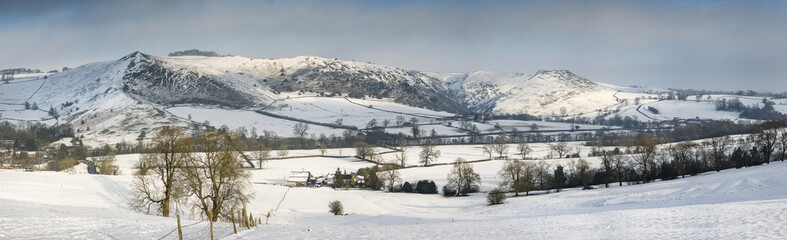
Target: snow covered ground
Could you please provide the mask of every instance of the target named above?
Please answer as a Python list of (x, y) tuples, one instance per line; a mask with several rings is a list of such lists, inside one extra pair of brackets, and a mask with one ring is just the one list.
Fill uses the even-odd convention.
[[(27, 101), (46, 81), (43, 77), (48, 74), (22, 74), (16, 75), (14, 80), (10, 80), (8, 84), (0, 84), (0, 110), (0, 119), (4, 120), (8, 120), (12, 122), (27, 121), (40, 121), (50, 125), (56, 122), (49, 117), (46, 111), (50, 106), (40, 105), (33, 101)], [(30, 109), (25, 109), (24, 102), (28, 102)], [(38, 109), (32, 109), (34, 102)]]
[[(700, 102), (692, 101), (670, 100), (652, 102), (643, 104), (639, 106), (633, 106), (624, 110), (617, 114), (623, 117), (629, 116), (633, 118), (636, 117), (639, 121), (660, 120), (671, 120), (675, 118), (686, 119), (693, 119), (695, 118), (721, 120), (726, 119), (735, 121), (739, 119), (740, 113), (736, 112), (717, 111), (713, 102)], [(655, 108), (658, 112), (657, 114), (649, 110), (649, 107)], [(614, 118), (614, 115), (609, 116)]]
[[(787, 216), (787, 163), (780, 162), (743, 169), (733, 169), (675, 180), (590, 190), (568, 189), (562, 192), (511, 198), (504, 205), (487, 206), (484, 193), (458, 198), (447, 198), (431, 195), (360, 190), (335, 190), (328, 188), (291, 188), (275, 184), (283, 181), (291, 170), (307, 170), (319, 175), (341, 168), (350, 171), (373, 164), (351, 158), (307, 157), (291, 159), (271, 160), (261, 169), (251, 170), (254, 196), (248, 207), (255, 216), (264, 216), (271, 211), (270, 224), (232, 236), (231, 224), (216, 223), (216, 237), (227, 239), (305, 239), (326, 238), (389, 239), (468, 239), (489, 238), (516, 239), (528, 238), (613, 239), (707, 239), (753, 238), (764, 239), (782, 239), (787, 237), (787, 230), (783, 226)], [(176, 238), (177, 233), (168, 235), (175, 227), (175, 219), (152, 216), (131, 212), (128, 207), (132, 168), (140, 155), (131, 154), (117, 156), (121, 172), (120, 176), (105, 176), (81, 174), (83, 165), (70, 172), (26, 172), (14, 170), (0, 170), (0, 239), (157, 239), (166, 235), (168, 239)], [(441, 187), (451, 166), (440, 166), (400, 169), (402, 180), (413, 182), (422, 179), (432, 179)], [(437, 162), (449, 162), (458, 157), (474, 160), (484, 158), (477, 145), (437, 146), (444, 154)], [(497, 173), (504, 161), (492, 160), (472, 164), (482, 178), (482, 190), (487, 191), (499, 184)], [(183, 229), (188, 239), (203, 239), (207, 237), (207, 224), (194, 219), (182, 211), (184, 225), (196, 224)], [(347, 216), (332, 216), (327, 211), (327, 202), (342, 200)], [(548, 152), (546, 144), (532, 144), (535, 156), (544, 156)], [(408, 149), (409, 165), (417, 164), (418, 147)], [(290, 151), (295, 156), (316, 155), (316, 150)], [(329, 149), (327, 155), (339, 155), (339, 149)], [(569, 159), (553, 160), (552, 164), (565, 164)], [(342, 155), (352, 155), (352, 149), (341, 149)], [(598, 167), (597, 159), (587, 158), (594, 167)]]
[[(293, 188), (264, 184), (254, 184), (255, 198), (248, 207), (257, 217), (271, 211), (270, 224), (233, 236), (230, 224), (217, 223), (215, 233), (221, 239), (305, 239), (326, 238), (387, 239), (468, 239), (491, 238), (514, 239), (530, 238), (611, 239), (728, 239), (733, 238), (782, 239), (787, 237), (787, 230), (783, 227), (787, 211), (787, 163), (776, 162), (769, 165), (729, 170), (676, 180), (584, 191), (577, 189), (568, 189), (562, 192), (508, 199), (504, 205), (486, 206), (483, 193), (461, 198), (446, 198), (436, 195), (379, 192), (362, 190), (335, 190), (328, 188)], [(130, 175), (113, 176), (44, 172), (27, 172), (3, 170), (0, 174), (0, 239), (157, 239), (171, 232), (175, 226), (175, 219), (133, 213), (128, 210)], [(207, 223), (182, 218), (183, 225), (198, 224), (184, 228), (184, 235), (190, 239), (207, 237)], [(342, 200), (348, 216), (332, 216), (327, 211), (327, 201)], [(167, 239), (177, 238), (175, 233), (168, 235)]]
[[(531, 131), (531, 124), (536, 124), (537, 130), (564, 130), (568, 131), (573, 127), (579, 127), (578, 129), (584, 130), (585, 129), (600, 129), (605, 127), (610, 128), (607, 126), (598, 125), (582, 124), (577, 124), (557, 122), (537, 121), (504, 120), (490, 120), (485, 123), (492, 126), (498, 125), (506, 131), (511, 131), (516, 128), (519, 131)], [(489, 130), (490, 132), (493, 130)]]
[(341, 118), (343, 125), (355, 126), (359, 128), (365, 128), (368, 122), (373, 119), (377, 119), (377, 125), (382, 126), (385, 120), (390, 121), (390, 126), (394, 125), (398, 116), (403, 116), (407, 122), (414, 117), (421, 123), (427, 123), (437, 118), (453, 116), (453, 114), (412, 107), (383, 100), (369, 100), (353, 99), (349, 100), (341, 97), (300, 97), (282, 100), (272, 105), (275, 109), (269, 111), (275, 114), (326, 123), (332, 123)]
[[(622, 106), (620, 112), (606, 117), (611, 118), (617, 115), (624, 117), (628, 116), (642, 121), (659, 120), (671, 120), (675, 118), (684, 119), (692, 119), (696, 118), (703, 119), (723, 120), (725, 119), (733, 121), (740, 120), (748, 120), (739, 118), (740, 112), (717, 111), (715, 105), (715, 101), (722, 99), (728, 100), (737, 99), (746, 106), (757, 106), (762, 107), (762, 97), (755, 97), (724, 95), (710, 95), (710, 101), (705, 96), (699, 101), (696, 100), (696, 96), (689, 96), (687, 101), (679, 100), (664, 100), (658, 101), (650, 99), (641, 99), (639, 106), (630, 100), (627, 106)], [(768, 99), (775, 103), (774, 110), (787, 114), (787, 99)], [(655, 108), (659, 113), (650, 112), (649, 107)], [(618, 93), (619, 96), (625, 96), (632, 93)]]
[[(293, 131), (293, 127), (297, 122), (280, 119), (267, 116), (252, 111), (244, 110), (231, 110), (215, 108), (181, 107), (173, 107), (165, 110), (177, 116), (185, 119), (191, 116), (191, 120), (200, 123), (209, 122), (211, 126), (218, 127), (225, 125), (234, 130), (243, 127), (250, 131), (255, 128), (260, 135), (263, 130), (275, 132), (278, 136), (287, 137), (294, 137)], [(345, 129), (337, 129), (314, 125), (309, 125), (308, 133), (331, 135), (330, 134), (340, 135)]]
[[(783, 224), (787, 210), (787, 189), (782, 187), (785, 182), (787, 164), (779, 163), (739, 170), (730, 170), (677, 180), (586, 191), (571, 189), (564, 192), (508, 199), (506, 204), (487, 207), (482, 194), (463, 198), (445, 198), (434, 196), (400, 193), (381, 193), (375, 196), (365, 191), (336, 191), (328, 189), (315, 190), (295, 188), (290, 190), (276, 217), (280, 222), (287, 216), (293, 217), (282, 224), (267, 225), (236, 238), (318, 238), (325, 235), (335, 238), (436, 239), (470, 239), (491, 238), (514, 239), (734, 239), (746, 238), (767, 239), (783, 239), (787, 234)], [(316, 199), (338, 199), (344, 202), (350, 215), (341, 217), (329, 216), (325, 211), (325, 205)]]

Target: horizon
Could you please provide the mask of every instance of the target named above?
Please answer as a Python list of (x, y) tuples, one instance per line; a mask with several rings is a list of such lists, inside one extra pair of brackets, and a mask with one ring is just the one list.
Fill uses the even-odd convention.
[[(597, 83), (610, 84), (621, 87), (632, 87), (649, 88), (667, 90), (703, 91), (714, 92), (721, 92), (754, 91), (760, 94), (776, 94), (787, 93), (787, 90), (779, 91), (768, 91), (762, 90), (756, 91), (752, 89), (739, 89), (723, 90), (703, 88), (703, 89), (686, 88), (668, 87), (670, 86), (660, 87), (645, 85), (629, 84), (614, 84), (606, 82), (598, 81), (588, 78), (570, 69), (538, 69), (532, 72), (498, 72), (483, 70), (460, 72), (448, 72), (422, 71), (415, 69), (403, 69), (410, 71), (430, 72), (437, 73), (463, 73), (490, 72), (506, 74), (536, 74), (541, 71), (568, 71), (576, 75)], [(196, 49), (184, 49), (160, 55), (151, 54), (140, 51), (134, 51), (119, 58), (95, 61), (73, 66), (63, 66), (71, 69), (76, 68), (87, 64), (99, 62), (114, 61), (137, 52), (157, 57), (183, 57), (181, 56), (167, 56), (168, 54), (180, 51), (193, 50), (197, 50), (207, 52), (215, 52), (223, 56), (210, 56), (213, 57), (240, 57), (247, 58), (246, 56), (222, 53), (210, 50)], [(25, 67), (19, 67), (17, 68), (1, 68), (4, 69), (15, 69), (22, 68), (34, 70), (39, 70), (43, 73), (55, 70), (59, 72), (62, 70), (57, 68), (53, 69), (45, 69)], [(318, 57), (328, 59), (330, 58), (312, 55), (298, 55), (298, 56), (275, 58), (252, 58), (255, 59), (282, 59), (302, 57)], [(369, 63), (379, 65), (378, 63), (357, 60), (337, 59), (341, 61), (347, 61)], [(383, 66), (396, 67), (396, 66), (383, 65)], [(185, 56), (197, 56), (195, 55), (182, 55)]]

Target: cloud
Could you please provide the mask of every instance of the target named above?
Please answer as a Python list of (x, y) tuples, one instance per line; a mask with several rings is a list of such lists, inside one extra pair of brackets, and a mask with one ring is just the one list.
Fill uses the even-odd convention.
[(0, 67), (28, 67), (57, 68), (64, 65), (73, 66), (91, 61), (116, 59), (136, 49), (160, 56), (178, 50), (196, 48), (258, 58), (273, 58), (310, 55), (372, 62), (404, 68), (428, 71), (464, 71), (487, 70), (505, 72), (534, 72), (539, 69), (569, 69), (592, 80), (627, 85), (633, 84), (681, 88), (787, 90), (787, 55), (787, 39), (785, 3), (764, 1), (755, 2), (567, 1), (502, 1), (464, 2), (442, 1), (431, 2), (413, 1), (382, 2), (364, 1), (181, 1), (53, 2), (44, 4), (25, 1), (0, 7)]

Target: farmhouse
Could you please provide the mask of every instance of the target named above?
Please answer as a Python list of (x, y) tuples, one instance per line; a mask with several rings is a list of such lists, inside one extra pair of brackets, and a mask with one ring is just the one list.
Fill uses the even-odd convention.
[(310, 182), (313, 177), (313, 176), (309, 171), (305, 171), (301, 170), (302, 171), (291, 171), (287, 179), (287, 183), (293, 184), (297, 186), (305, 186), (310, 185)]
[[(354, 186), (365, 183), (365, 179), (363, 176), (359, 175), (355, 172), (347, 173), (346, 172), (343, 174), (341, 174), (342, 179), (345, 185), (350, 186)], [(326, 174), (323, 178), (324, 180), (324, 184), (328, 185), (332, 185), (334, 184), (335, 174), (333, 173), (328, 173), (330, 174)]]

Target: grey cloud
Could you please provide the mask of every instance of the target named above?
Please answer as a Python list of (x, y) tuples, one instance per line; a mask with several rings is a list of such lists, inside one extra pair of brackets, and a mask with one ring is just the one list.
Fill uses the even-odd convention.
[(40, 67), (48, 69), (66, 65), (73, 66), (86, 61), (115, 59), (135, 49), (161, 56), (176, 50), (198, 48), (245, 56), (270, 58), (311, 55), (372, 62), (410, 69), (429, 71), (464, 71), (487, 70), (506, 72), (533, 72), (539, 69), (570, 69), (592, 80), (626, 85), (633, 84), (681, 88), (787, 90), (786, 52), (787, 48), (787, 6), (782, 2), (719, 2), (705, 3), (630, 1), (436, 2), (409, 2), (379, 3), (368, 1), (198, 1), (119, 1), (115, 2), (53, 2), (46, 8), (29, 7), (26, 1), (0, 11), (0, 17), (10, 10), (15, 18), (1, 17), (9, 23), (0, 23), (0, 67)]

